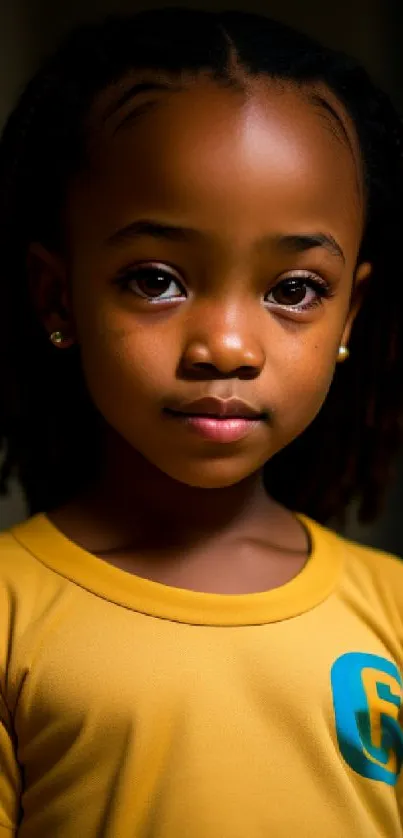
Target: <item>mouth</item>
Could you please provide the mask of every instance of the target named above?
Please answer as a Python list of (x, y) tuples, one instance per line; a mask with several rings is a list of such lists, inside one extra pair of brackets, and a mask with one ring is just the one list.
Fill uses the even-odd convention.
[(256, 421), (266, 418), (264, 414), (257, 414), (253, 416), (239, 414), (225, 415), (210, 413), (205, 413), (201, 412), (196, 414), (191, 412), (177, 411), (166, 408), (165, 411), (169, 414), (176, 416), (181, 416), (185, 417), (213, 419), (219, 421), (239, 420)]
[(224, 419), (233, 419), (237, 418), (246, 419), (258, 419), (267, 418), (264, 412), (248, 401), (234, 396), (225, 399), (214, 396), (208, 395), (192, 400), (183, 400), (183, 402), (166, 405), (166, 409), (172, 413), (184, 415), (193, 415), (207, 417), (212, 417), (219, 420)]
[(186, 413), (169, 409), (165, 409), (165, 413), (186, 428), (204, 439), (213, 442), (225, 443), (236, 442), (242, 440), (261, 425), (265, 415), (257, 416), (225, 416), (219, 415)]

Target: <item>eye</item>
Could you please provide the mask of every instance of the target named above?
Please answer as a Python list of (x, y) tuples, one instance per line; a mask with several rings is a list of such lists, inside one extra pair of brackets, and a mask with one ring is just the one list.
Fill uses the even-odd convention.
[(170, 300), (183, 296), (183, 291), (179, 294), (171, 294), (174, 287), (180, 288), (179, 282), (169, 271), (164, 268), (156, 266), (141, 266), (135, 269), (132, 269), (117, 279), (118, 284), (123, 288), (132, 291), (135, 295), (152, 303), (153, 301)]
[[(136, 296), (152, 304), (181, 298), (186, 295), (181, 285), (171, 272), (162, 266), (154, 265), (148, 265), (130, 269), (116, 279), (116, 283), (125, 290), (129, 290)], [(321, 304), (322, 298), (332, 296), (331, 288), (326, 281), (316, 275), (306, 274), (284, 278), (271, 290), (267, 301), (275, 306), (292, 311), (305, 311)], [(175, 285), (180, 293), (174, 293)]]
[(271, 291), (268, 297), (268, 302), (285, 309), (297, 311), (302, 311), (313, 308), (321, 304), (322, 298), (331, 297), (331, 291), (329, 285), (322, 279), (315, 275), (309, 274), (286, 278), (278, 283)]

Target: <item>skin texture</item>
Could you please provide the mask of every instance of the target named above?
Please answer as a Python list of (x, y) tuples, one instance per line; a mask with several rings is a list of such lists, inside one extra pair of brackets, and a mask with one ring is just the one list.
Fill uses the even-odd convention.
[[(319, 91), (339, 114), (344, 130), (333, 116), (309, 100), (305, 91), (260, 80), (251, 80), (247, 94), (224, 89), (203, 76), (183, 92), (158, 95), (158, 105), (135, 122), (115, 130), (130, 110), (130, 104), (103, 123), (100, 118), (107, 96), (98, 101), (93, 118), (97, 131), (90, 172), (72, 184), (66, 208), (67, 255), (50, 254), (38, 242), (31, 245), (29, 262), (36, 305), (48, 333), (60, 328), (67, 338), (60, 351), (78, 340), (90, 394), (105, 420), (105, 461), (102, 481), (49, 516), (60, 529), (86, 549), (128, 571), (179, 586), (228, 593), (263, 590), (283, 583), (299, 572), (309, 553), (305, 531), (293, 515), (266, 496), (262, 482), (262, 465), (309, 426), (323, 404), (334, 375), (339, 344), (347, 344), (370, 265), (356, 265), (365, 217), (356, 134), (340, 103), (326, 90)], [(206, 442), (163, 414), (163, 407), (205, 395), (243, 398), (269, 416), (251, 435), (235, 444)], [(198, 231), (182, 241), (145, 235), (111, 244), (108, 239), (120, 229), (142, 218)], [(301, 312), (279, 282), (300, 276), (325, 279), (332, 296)], [(279, 236), (319, 233), (330, 234), (343, 251), (344, 259), (322, 246), (298, 251), (279, 243)], [(157, 296), (149, 274), (136, 283), (134, 271), (140, 264), (162, 268), (167, 281), (160, 280), (160, 302), (151, 304), (144, 296)], [(67, 313), (63, 319), (46, 304), (55, 289)], [(115, 280), (130, 267), (132, 284), (124, 290)], [(296, 300), (314, 301), (318, 294), (308, 286)]]

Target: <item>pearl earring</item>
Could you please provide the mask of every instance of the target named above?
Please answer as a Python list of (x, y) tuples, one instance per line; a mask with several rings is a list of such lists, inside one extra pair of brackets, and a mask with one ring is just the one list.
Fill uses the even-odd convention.
[(349, 355), (349, 350), (347, 346), (342, 345), (339, 347), (337, 359), (338, 362), (342, 362), (348, 359)]
[(64, 341), (64, 337), (61, 331), (55, 331), (50, 335), (50, 339), (54, 345), (59, 345)]

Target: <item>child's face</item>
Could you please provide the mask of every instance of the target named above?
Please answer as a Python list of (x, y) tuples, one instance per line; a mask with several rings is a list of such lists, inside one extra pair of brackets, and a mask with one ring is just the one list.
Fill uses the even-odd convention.
[[(170, 477), (196, 487), (230, 486), (256, 471), (311, 423), (325, 400), (335, 369), (338, 346), (347, 342), (355, 310), (349, 303), (363, 225), (360, 162), (354, 130), (335, 97), (323, 92), (344, 123), (347, 138), (334, 116), (308, 100), (307, 93), (254, 81), (248, 98), (202, 79), (187, 91), (160, 96), (157, 107), (113, 133), (130, 109), (130, 104), (111, 118), (99, 130), (91, 177), (72, 187), (67, 212), (69, 259), (74, 323), (89, 389), (100, 412), (125, 441)], [(164, 408), (206, 395), (241, 398), (270, 415), (246, 437), (234, 443), (212, 443), (191, 432), (183, 423), (164, 414)], [(177, 227), (191, 228), (193, 232), (174, 236), (145, 233), (112, 240), (117, 231), (143, 219)], [(330, 243), (306, 249), (297, 237), (322, 233)], [(333, 296), (321, 299), (310, 285), (310, 276), (328, 284)], [(281, 279), (306, 279), (308, 286), (286, 287), (277, 287)], [(124, 289), (117, 282), (118, 275), (132, 270), (131, 287)], [(138, 267), (157, 266), (163, 274), (136, 274)], [(358, 286), (370, 270), (366, 264), (355, 274)]]

